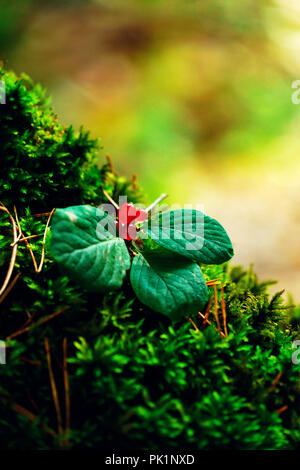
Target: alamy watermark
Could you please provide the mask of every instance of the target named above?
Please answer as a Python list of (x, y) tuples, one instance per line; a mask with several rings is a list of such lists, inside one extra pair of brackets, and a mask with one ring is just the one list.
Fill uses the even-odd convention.
[(5, 342), (0, 340), (0, 365), (2, 364), (6, 364), (6, 346)]
[(0, 81), (0, 104), (6, 104), (6, 90), (5, 83), (2, 81)]
[(300, 340), (294, 340), (292, 344), (292, 348), (296, 350), (295, 351), (292, 355), (292, 363), (296, 365), (298, 365), (300, 362), (300, 357), (297, 356), (300, 356)]
[[(162, 204), (150, 209), (141, 204), (133, 205), (128, 204), (128, 210), (119, 212), (116, 206), (110, 203), (105, 203), (98, 207), (100, 220), (97, 225), (97, 235), (100, 240), (104, 240), (109, 238), (117, 236), (121, 238), (133, 240), (137, 238), (142, 240), (149, 238), (153, 240), (160, 240), (162, 245), (164, 241), (181, 241), (187, 251), (199, 250), (203, 247), (204, 241), (204, 218), (203, 205), (198, 205), (195, 207), (188, 205), (183, 206)], [(127, 203), (127, 198), (124, 196), (120, 196), (117, 207), (124, 207)], [(146, 220), (141, 216), (146, 213)]]

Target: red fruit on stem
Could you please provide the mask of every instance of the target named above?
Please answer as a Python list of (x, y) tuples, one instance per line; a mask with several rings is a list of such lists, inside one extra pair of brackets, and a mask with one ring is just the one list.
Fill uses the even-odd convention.
[(142, 221), (146, 220), (147, 216), (147, 212), (141, 209), (137, 209), (133, 204), (127, 203), (123, 203), (120, 207), (118, 211), (118, 219), (121, 223), (128, 224), (132, 223), (134, 221)]
[(133, 204), (127, 203), (123, 203), (120, 207), (117, 214), (118, 220), (116, 221), (117, 229), (118, 227), (120, 237), (126, 240), (131, 240), (136, 238), (136, 228), (134, 222), (141, 222), (145, 221), (148, 215), (146, 211), (142, 209), (137, 209)]
[(119, 236), (124, 239), (127, 240), (132, 240), (136, 238), (137, 232), (135, 224), (132, 224), (132, 223), (128, 225), (124, 224), (122, 224), (118, 221), (116, 221), (116, 224), (119, 232)]

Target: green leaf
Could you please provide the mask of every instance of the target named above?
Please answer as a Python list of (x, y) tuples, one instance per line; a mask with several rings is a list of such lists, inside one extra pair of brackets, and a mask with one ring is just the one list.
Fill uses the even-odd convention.
[(176, 321), (195, 313), (202, 309), (207, 300), (207, 289), (205, 281), (199, 266), (182, 258), (176, 259), (169, 254), (164, 256), (160, 253), (155, 252), (144, 255), (138, 254), (133, 261), (130, 276), (132, 286), (139, 300), (150, 308), (167, 316)]
[(159, 214), (142, 227), (143, 232), (147, 234), (159, 245), (171, 251), (197, 262), (207, 264), (220, 264), (230, 259), (234, 254), (231, 242), (225, 230), (220, 223), (200, 211), (188, 209), (184, 210), (183, 209), (164, 212)]
[(126, 271), (130, 266), (130, 257), (123, 239), (115, 236), (115, 223), (113, 219), (100, 209), (87, 205), (74, 206), (63, 209), (56, 209), (51, 226), (51, 253), (66, 274), (86, 289), (94, 292), (120, 288)]

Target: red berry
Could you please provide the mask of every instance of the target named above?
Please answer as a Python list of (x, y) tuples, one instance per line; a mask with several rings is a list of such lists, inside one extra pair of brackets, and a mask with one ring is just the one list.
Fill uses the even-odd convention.
[(125, 203), (121, 205), (118, 211), (118, 218), (121, 224), (126, 224), (126, 225), (132, 222), (136, 217), (136, 209), (134, 205), (129, 203)]
[(148, 216), (148, 213), (144, 210), (142, 209), (138, 209), (137, 211), (137, 215), (136, 219), (137, 221), (142, 222), (146, 220)]
[(147, 212), (141, 209), (137, 209), (133, 204), (127, 203), (123, 203), (120, 207), (117, 214), (118, 220), (116, 221), (117, 229), (118, 227), (120, 237), (126, 240), (131, 240), (136, 238), (136, 228), (134, 222), (140, 222), (145, 221), (148, 215)]
[(132, 224), (132, 223), (128, 225), (119, 223), (119, 221), (116, 221), (116, 224), (119, 232), (119, 236), (124, 239), (127, 240), (132, 240), (136, 238), (137, 233), (135, 224)]

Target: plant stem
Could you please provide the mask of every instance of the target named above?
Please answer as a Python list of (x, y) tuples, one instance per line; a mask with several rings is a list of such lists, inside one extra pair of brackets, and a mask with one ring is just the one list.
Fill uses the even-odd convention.
[(218, 314), (218, 301), (217, 290), (215, 285), (213, 285), (214, 293), (214, 312), (215, 318), (217, 325), (218, 331), (221, 337), (221, 329)]
[(5, 279), (1, 288), (0, 289), (0, 295), (1, 297), (8, 285), (14, 268), (16, 259), (17, 251), (18, 246), (16, 242), (18, 237), (17, 232), (17, 227), (16, 223), (14, 219), (6, 207), (0, 202), (0, 210), (6, 213), (9, 217), (12, 226), (13, 232), (13, 244), (11, 257), (9, 266)]
[(65, 432), (67, 437), (70, 431), (70, 400), (69, 381), (67, 363), (67, 340), (66, 336), (63, 340), (63, 368), (64, 380), (65, 402)]
[(156, 206), (164, 199), (169, 196), (168, 195), (164, 193), (160, 195), (146, 210), (146, 212), (149, 212)]
[(103, 189), (103, 193), (105, 196), (116, 209), (119, 210), (119, 207), (117, 203), (110, 197), (106, 191), (106, 190)]
[(228, 336), (227, 324), (226, 317), (226, 307), (224, 297), (224, 288), (222, 284), (221, 289), (221, 307), (223, 319), (223, 323), (225, 336)]
[(57, 389), (54, 377), (51, 360), (51, 352), (49, 343), (47, 338), (45, 336), (44, 340), (46, 355), (48, 365), (49, 375), (52, 393), (53, 401), (54, 403), (57, 416), (58, 428), (58, 433), (59, 435), (63, 434), (62, 420), (60, 407), (58, 397)]

